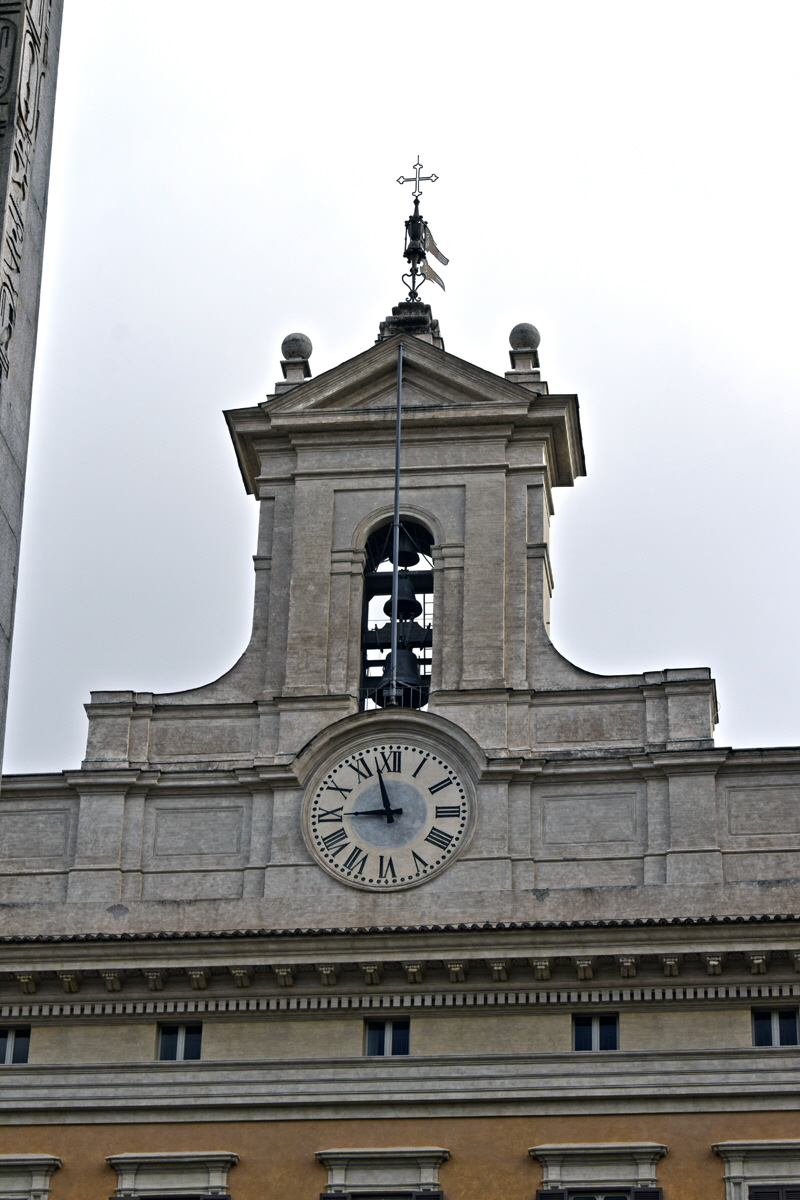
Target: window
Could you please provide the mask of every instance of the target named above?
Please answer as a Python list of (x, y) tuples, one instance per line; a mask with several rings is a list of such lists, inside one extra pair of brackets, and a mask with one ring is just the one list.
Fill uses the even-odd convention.
[(800, 1185), (796, 1186), (778, 1187), (750, 1186), (748, 1194), (750, 1200), (800, 1200)]
[(556, 1190), (550, 1189), (537, 1191), (537, 1200), (662, 1200), (662, 1189), (645, 1187), (621, 1190), (602, 1188), (598, 1190)]
[[(402, 518), (399, 541), (397, 682), (401, 691), (400, 707), (417, 709), (425, 707), (428, 701), (432, 657), (433, 621), (433, 581), (432, 534), (417, 522)], [(393, 526), (389, 521), (373, 532), (366, 543), (361, 646), (360, 708), (368, 710), (386, 706), (389, 701), (387, 690), (391, 676), (390, 660), (393, 564)]]
[(198, 1060), (201, 1056), (202, 1023), (197, 1023), (191, 1024), (165, 1024), (160, 1027), (159, 1040), (159, 1060), (165, 1061), (184, 1060)]
[(0, 1028), (0, 1064), (27, 1063), (29, 1054), (30, 1036), (30, 1027), (24, 1028)]
[(228, 1173), (240, 1160), (235, 1152), (209, 1150), (204, 1152), (168, 1151), (136, 1153), (124, 1153), (108, 1156), (105, 1161), (117, 1171), (117, 1187), (112, 1200), (118, 1197), (141, 1200), (205, 1200), (228, 1200)]
[(724, 1161), (725, 1200), (800, 1200), (800, 1139), (770, 1139), (761, 1141), (735, 1141), (716, 1143), (711, 1147)]
[(439, 1147), (406, 1147), (333, 1149), (316, 1151), (316, 1159), (326, 1167), (328, 1173), (327, 1188), (322, 1194), (328, 1200), (349, 1196), (353, 1200), (441, 1200), (439, 1169), (450, 1157), (449, 1149)]
[(406, 1019), (382, 1021), (367, 1020), (365, 1030), (365, 1055), (370, 1056), (400, 1056), (409, 1054), (410, 1028), (410, 1021)]
[[(618, 1050), (618, 1014), (610, 1014), (580, 1015), (576, 1014), (573, 1017), (573, 1047), (575, 1051), (606, 1050)], [(588, 1194), (585, 1200), (590, 1200)]]
[(667, 1152), (667, 1145), (651, 1142), (563, 1143), (543, 1144), (529, 1148), (529, 1156), (541, 1163), (542, 1175), (540, 1189), (536, 1194), (537, 1200), (662, 1200), (662, 1193), (657, 1182), (657, 1165)]
[(798, 1045), (798, 1018), (796, 1009), (777, 1009), (775, 1010), (753, 1010), (753, 1042), (755, 1046)]

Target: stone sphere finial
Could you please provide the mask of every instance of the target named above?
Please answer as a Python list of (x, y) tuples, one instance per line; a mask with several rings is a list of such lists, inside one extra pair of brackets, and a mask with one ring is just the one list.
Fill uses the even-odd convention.
[(512, 350), (519, 351), (523, 351), (528, 350), (533, 351), (537, 350), (540, 343), (540, 335), (538, 330), (530, 323), (520, 323), (513, 328), (509, 336), (509, 342)]
[(290, 334), (285, 337), (282, 343), (281, 350), (284, 359), (307, 359), (311, 356), (313, 348), (311, 340), (304, 334), (296, 332)]

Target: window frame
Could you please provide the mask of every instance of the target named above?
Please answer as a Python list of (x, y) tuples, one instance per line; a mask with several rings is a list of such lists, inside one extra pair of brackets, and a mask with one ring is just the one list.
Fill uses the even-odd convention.
[[(800, 1015), (797, 1007), (786, 1006), (777, 1008), (751, 1008), (751, 1022), (753, 1046), (760, 1049), (775, 1048), (800, 1045)], [(756, 1040), (756, 1015), (769, 1013), (771, 1020), (771, 1041), (767, 1043), (761, 1043)], [(780, 1014), (791, 1013), (794, 1017), (794, 1028), (795, 1040), (791, 1042), (783, 1042), (780, 1037)]]
[[(0, 1039), (5, 1033), (6, 1039), (5, 1057), (0, 1061), (0, 1065), (25, 1065), (29, 1059), (31, 1031), (31, 1026), (5, 1026), (0, 1029)], [(27, 1043), (24, 1058), (16, 1058), (15, 1055), (19, 1034), (27, 1035), (24, 1039)]]
[(800, 1139), (786, 1139), (748, 1140), (713, 1143), (712, 1149), (723, 1161), (726, 1200), (758, 1200), (759, 1191), (771, 1190), (781, 1195), (782, 1190), (795, 1190), (800, 1193)]
[(800, 1181), (796, 1183), (788, 1183), (772, 1184), (756, 1183), (748, 1185), (747, 1200), (798, 1200), (800, 1196)]
[[(619, 1050), (620, 1043), (619, 1030), (619, 1013), (595, 1012), (597, 1013), (572, 1013), (572, 1051), (578, 1053), (585, 1053), (590, 1052), (605, 1053)], [(601, 1019), (613, 1018), (615, 1034), (615, 1045), (611, 1047), (600, 1047), (600, 1041)], [(578, 1021), (584, 1022), (591, 1021), (591, 1047), (578, 1047), (577, 1040)]]
[[(410, 1019), (406, 1017), (397, 1018), (365, 1018), (364, 1026), (363, 1056), (374, 1058), (399, 1057), (410, 1057)], [(383, 1025), (383, 1040), (384, 1048), (382, 1053), (370, 1052), (369, 1047), (370, 1026), (378, 1026)], [(405, 1025), (407, 1037), (406, 1050), (395, 1052), (393, 1048), (395, 1026)]]
[(586, 1185), (582, 1185), (578, 1188), (571, 1187), (551, 1189), (538, 1189), (536, 1193), (536, 1200), (605, 1200), (606, 1195), (616, 1200), (663, 1200), (663, 1193), (662, 1188), (657, 1186), (627, 1187), (610, 1187), (606, 1185), (601, 1185), (594, 1189)]
[[(202, 1038), (203, 1022), (165, 1022), (159, 1024), (157, 1038), (157, 1062), (187, 1062), (200, 1061), (202, 1054)], [(173, 1029), (177, 1028), (176, 1052), (175, 1057), (164, 1056), (162, 1052), (163, 1038), (164, 1031)], [(189, 1028), (199, 1028), (199, 1037), (198, 1054), (187, 1058), (185, 1054), (186, 1034)]]

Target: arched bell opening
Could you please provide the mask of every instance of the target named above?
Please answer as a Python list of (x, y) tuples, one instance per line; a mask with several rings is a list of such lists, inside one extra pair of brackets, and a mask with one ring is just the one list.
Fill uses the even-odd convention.
[[(431, 553), (433, 535), (419, 522), (401, 518), (399, 545), (397, 682), (400, 694), (393, 702), (405, 708), (421, 709), (427, 705), (430, 684), (433, 608), (433, 564)], [(364, 710), (387, 707), (391, 702), (389, 687), (391, 675), (391, 631), (393, 550), (392, 525), (390, 520), (374, 531), (367, 540), (363, 597), (360, 708)]]

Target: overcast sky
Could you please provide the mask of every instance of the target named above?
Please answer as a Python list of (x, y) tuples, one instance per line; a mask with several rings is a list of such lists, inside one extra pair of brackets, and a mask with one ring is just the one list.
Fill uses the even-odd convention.
[(313, 338), (315, 375), (372, 345), (380, 321), (401, 298), (402, 234), (410, 196), (394, 182), (419, 156), (441, 179), (425, 189), (423, 211), (450, 264), (445, 295), (426, 284), (448, 350), (499, 374), (508, 369), (507, 331), (529, 320), (540, 329), (543, 374), (553, 391), (579, 392), (589, 477), (555, 495), (553, 637), (559, 649), (580, 666), (604, 673), (709, 665), (717, 678), (721, 711), (718, 745), (800, 744), (799, 592), (800, 378), (798, 291), (798, 4), (703, 0), (529, 0), (482, 5), (430, 0), (422, 10), (372, 3), (241, 0), (227, 11), (205, 0), (160, 0), (157, 14), (130, 0), (66, 0), (6, 758), (8, 772), (74, 768), (83, 756), (89, 689), (173, 690), (203, 684), (227, 669), (248, 641), (256, 503), (245, 495), (221, 411), (261, 400), (279, 377), (280, 340), (296, 329)]

